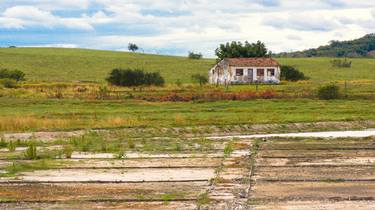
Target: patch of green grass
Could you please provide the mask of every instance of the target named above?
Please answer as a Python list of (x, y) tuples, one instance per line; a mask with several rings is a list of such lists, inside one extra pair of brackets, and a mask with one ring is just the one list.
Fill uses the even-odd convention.
[(26, 150), (24, 154), (25, 158), (30, 160), (34, 160), (39, 159), (38, 152), (37, 153), (37, 148), (34, 144), (30, 144)]
[(17, 147), (17, 143), (14, 141), (9, 141), (7, 144), (8, 151), (10, 152), (14, 152), (15, 151)]
[[(26, 79), (30, 81), (62, 82), (73, 81), (91, 81), (104, 83), (107, 75), (113, 68), (142, 68), (148, 71), (159, 71), (168, 83), (190, 83), (192, 74), (207, 74), (209, 69), (216, 63), (215, 59), (209, 59), (195, 60), (184, 57), (153, 55), (122, 52), (77, 49), (40, 48), (0, 48), (0, 54), (1, 58), (0, 63), (0, 68), (17, 69), (26, 72)], [(345, 69), (333, 67), (331, 63), (332, 58), (276, 58), (283, 65), (291, 65), (298, 68), (313, 81), (354, 80), (375, 80), (375, 63), (373, 59), (350, 59), (353, 63), (351, 68)]]
[(107, 76), (110, 71), (115, 68), (139, 68), (154, 72), (160, 72), (168, 83), (174, 83), (178, 80), (185, 83), (191, 81), (191, 75), (198, 73), (202, 73), (206, 74), (211, 66), (215, 63), (214, 59), (193, 60), (186, 57), (167, 56), (120, 52), (79, 49), (38, 48), (17, 48), (11, 49), (0, 48), (0, 68), (16, 69), (21, 70), (25, 73), (27, 81), (41, 81), (54, 82), (58, 81), (62, 82), (71, 81), (91, 81), (104, 83)]
[(177, 193), (173, 192), (171, 193), (166, 193), (161, 195), (161, 199), (163, 200), (164, 204), (167, 204), (172, 201), (177, 199), (181, 199), (184, 198), (184, 193)]
[(205, 205), (209, 204), (210, 203), (210, 199), (208, 193), (209, 192), (205, 192), (200, 194), (199, 195), (197, 199), (197, 204), (199, 207)]
[(6, 167), (3, 169), (7, 172), (6, 173), (0, 174), (0, 177), (12, 177), (17, 175), (18, 173), (27, 172), (39, 170), (44, 170), (49, 169), (56, 166), (57, 163), (56, 163), (51, 160), (41, 159), (43, 160), (37, 160), (29, 162), (13, 162), (12, 165)]
[(232, 141), (228, 142), (225, 146), (224, 151), (224, 155), (225, 157), (229, 157), (233, 152), (234, 150), (233, 146), (233, 142)]
[[(224, 101), (201, 103), (157, 103), (122, 101), (94, 101), (72, 100), (46, 100), (10, 99), (0, 98), (1, 107), (0, 114), (0, 131), (23, 131), (81, 129), (98, 128), (149, 128), (216, 125), (253, 124), (310, 122), (333, 121), (348, 121), (375, 120), (375, 103), (371, 100), (340, 100), (324, 101), (308, 99), (298, 99), (236, 101)], [(177, 113), (186, 119), (177, 123), (171, 120)], [(112, 124), (113, 120), (124, 119), (124, 124)], [(31, 121), (22, 121), (26, 117), (34, 120)], [(54, 121), (63, 123), (55, 125)], [(19, 118), (19, 121), (9, 120)], [(42, 122), (44, 127), (37, 123)], [(43, 124), (47, 121), (51, 124)], [(132, 119), (128, 124), (128, 119)]]

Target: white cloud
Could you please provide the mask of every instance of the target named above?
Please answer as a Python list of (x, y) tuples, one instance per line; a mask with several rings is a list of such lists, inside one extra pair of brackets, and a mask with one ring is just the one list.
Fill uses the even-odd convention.
[(32, 45), (22, 46), (25, 47), (34, 47), (49, 48), (78, 48), (78, 45), (74, 44), (47, 44), (45, 45)]
[[(160, 50), (174, 49), (179, 53), (183, 54), (190, 50), (200, 51), (207, 55), (212, 56), (215, 48), (222, 42), (235, 40), (264, 41), (272, 51), (297, 50), (318, 46), (334, 39), (352, 39), (370, 32), (375, 27), (375, 2), (371, 0), (311, 0), (307, 1), (295, 0), (219, 0), (215, 1), (207, 0), (53, 0), (3, 0), (0, 4), (0, 28), (22, 30), (26, 31), (30, 28), (66, 29), (68, 33), (74, 34), (74, 30), (83, 30), (87, 34), (80, 37), (76, 44), (80, 46), (105, 49), (122, 49), (129, 42), (135, 42), (150, 52), (156, 52)], [(62, 39), (59, 43), (65, 43)]]
[(41, 9), (45, 10), (54, 11), (52, 10), (73, 9), (75, 10), (80, 9), (85, 9), (89, 8), (90, 2), (90, 0), (4, 0), (0, 1), (0, 9), (2, 5), (4, 5), (8, 7), (21, 6), (19, 5), (28, 6), (34, 6)]
[(94, 30), (90, 23), (86, 20), (82, 18), (65, 18), (54, 16), (51, 12), (42, 10), (38, 8), (31, 6), (17, 6), (6, 9), (0, 18), (0, 27), (8, 28), (23, 29), (30, 27), (45, 27), (49, 28), (60, 27), (64, 27), (73, 29), (86, 30)]

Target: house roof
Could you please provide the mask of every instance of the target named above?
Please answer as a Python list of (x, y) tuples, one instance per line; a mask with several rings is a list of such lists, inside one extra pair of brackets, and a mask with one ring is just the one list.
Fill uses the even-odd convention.
[(246, 67), (277, 67), (281, 65), (278, 62), (272, 58), (227, 58), (223, 59), (227, 62), (228, 62), (229, 66)]

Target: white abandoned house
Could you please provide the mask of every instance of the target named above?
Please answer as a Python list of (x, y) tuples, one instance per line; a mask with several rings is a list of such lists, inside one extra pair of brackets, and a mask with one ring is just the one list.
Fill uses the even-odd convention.
[(280, 64), (275, 60), (271, 58), (225, 58), (212, 68), (209, 73), (209, 80), (210, 84), (221, 84), (223, 85), (236, 84), (267, 83), (276, 84), (280, 83)]

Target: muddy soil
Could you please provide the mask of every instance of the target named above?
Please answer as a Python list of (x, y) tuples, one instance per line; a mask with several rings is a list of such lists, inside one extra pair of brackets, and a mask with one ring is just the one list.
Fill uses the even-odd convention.
[(254, 176), (254, 179), (259, 180), (316, 180), (354, 180), (358, 181), (367, 180), (375, 180), (375, 165), (373, 166), (365, 166), (357, 167), (359, 166), (345, 167), (333, 167), (329, 166), (311, 167), (258, 167)]
[(93, 184), (84, 184), (80, 183), (68, 184), (67, 183), (61, 184), (0, 184), (0, 197), (4, 200), (27, 202), (67, 201), (71, 200), (80, 201), (98, 201), (109, 200), (113, 201), (120, 200), (134, 201), (151, 200), (163, 200), (163, 195), (170, 194), (171, 198), (180, 199), (194, 199), (203, 191), (209, 187), (209, 182), (191, 182), (187, 183), (181, 182), (169, 182), (167, 183), (133, 183)]
[(274, 183), (266, 182), (258, 182), (252, 190), (251, 195), (251, 199), (267, 201), (281, 201), (300, 200), (309, 201), (330, 200), (328, 199), (335, 200), (373, 199), (375, 200), (375, 182), (303, 182), (278, 182)]

